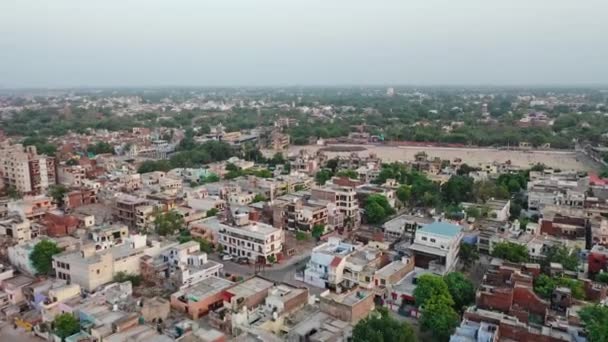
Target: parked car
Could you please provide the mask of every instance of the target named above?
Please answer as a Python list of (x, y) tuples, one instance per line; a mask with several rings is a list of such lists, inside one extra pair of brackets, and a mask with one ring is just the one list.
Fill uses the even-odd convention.
[(237, 260), (238, 263), (241, 264), (249, 264), (249, 259), (246, 257), (239, 257)]
[(224, 261), (229, 261), (233, 259), (233, 257), (232, 256), (228, 254), (225, 254), (221, 256), (221, 259)]

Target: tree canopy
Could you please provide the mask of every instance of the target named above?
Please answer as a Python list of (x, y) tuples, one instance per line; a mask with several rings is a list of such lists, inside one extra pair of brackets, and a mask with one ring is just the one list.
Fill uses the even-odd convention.
[(56, 245), (56, 243), (50, 240), (42, 240), (35, 245), (33, 250), (30, 256), (30, 260), (33, 266), (36, 270), (38, 274), (42, 274), (47, 275), (51, 273), (52, 269), (52, 259), (53, 255), (60, 253), (61, 249)]
[(379, 308), (376, 311), (360, 321), (356, 324), (353, 330), (353, 341), (372, 342), (412, 342), (417, 341), (414, 331), (408, 323), (404, 322), (400, 322), (390, 316), (386, 308)]
[(395, 210), (391, 206), (385, 196), (380, 194), (374, 194), (369, 196), (366, 200), (365, 207), (365, 217), (367, 222), (372, 224), (379, 223), (383, 222), (387, 217), (395, 213)]
[(510, 242), (501, 242), (494, 245), (492, 252), (492, 256), (499, 258), (504, 259), (511, 262), (519, 263), (528, 261), (529, 257), (529, 253), (525, 245), (522, 245)]
[(164, 213), (160, 212), (155, 215), (154, 223), (155, 231), (160, 235), (169, 235), (174, 234), (180, 230), (185, 224), (183, 219), (176, 211), (172, 210)]
[(589, 341), (608, 341), (608, 307), (601, 305), (595, 305), (591, 306), (587, 306), (580, 310), (579, 315), (581, 319), (585, 326), (585, 330), (587, 331)]
[(420, 307), (425, 305), (431, 298), (438, 297), (444, 297), (446, 303), (450, 306), (454, 305), (454, 302), (449, 291), (447, 284), (442, 277), (431, 274), (424, 274), (417, 278), (417, 285), (414, 291), (414, 295), (416, 306)]
[(68, 313), (64, 313), (56, 316), (54, 320), (53, 319), (54, 334), (63, 339), (79, 332), (80, 330), (80, 324), (78, 320), (72, 314)]
[(420, 319), (420, 326), (423, 331), (430, 331), (434, 341), (447, 341), (460, 322), (460, 318), (458, 314), (443, 296), (434, 296), (429, 299), (422, 308), (422, 313)]
[(451, 296), (454, 301), (454, 307), (456, 310), (463, 311), (467, 307), (472, 304), (475, 300), (475, 289), (473, 284), (463, 273), (457, 272), (452, 272), (443, 277), (446, 283)]

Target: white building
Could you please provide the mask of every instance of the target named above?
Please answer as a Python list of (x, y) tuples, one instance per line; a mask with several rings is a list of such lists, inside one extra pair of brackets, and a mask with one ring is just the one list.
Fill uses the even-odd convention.
[(415, 255), (415, 260), (416, 266), (427, 269), (431, 269), (440, 274), (444, 274), (453, 270), (457, 262), (460, 244), (464, 235), (460, 226), (443, 222), (435, 222), (426, 225), (416, 231), (415, 235), (414, 242), (409, 248)]
[(327, 242), (318, 246), (313, 249), (310, 259), (304, 271), (303, 281), (314, 286), (324, 288), (337, 288), (340, 283), (344, 280), (343, 275), (346, 264), (346, 260), (348, 256), (355, 252), (356, 248), (354, 245), (343, 242), (338, 238), (334, 237), (330, 237)]
[(190, 241), (168, 249), (161, 253), (160, 257), (168, 266), (168, 275), (173, 281), (173, 285), (181, 289), (186, 288), (198, 283), (203, 280), (212, 276), (219, 276), (222, 269), (223, 265), (214, 261), (208, 260), (208, 255), (200, 250), (200, 244), (196, 241)]
[(253, 261), (257, 261), (263, 259), (267, 261), (271, 256), (277, 259), (278, 254), (282, 252), (285, 239), (283, 230), (264, 223), (249, 221), (248, 213), (237, 213), (235, 216), (235, 226), (230, 226), (222, 223), (219, 233), (219, 242), (224, 248), (225, 253), (240, 257), (245, 257)]

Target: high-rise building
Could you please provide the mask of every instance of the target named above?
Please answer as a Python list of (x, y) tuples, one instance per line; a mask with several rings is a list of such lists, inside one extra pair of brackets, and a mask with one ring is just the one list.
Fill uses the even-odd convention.
[(35, 146), (24, 146), (19, 143), (14, 145), (6, 145), (0, 146), (0, 173), (2, 176), (5, 187), (13, 187), (22, 194), (34, 195), (43, 193), (52, 185), (56, 184), (56, 167), (55, 158), (38, 154)]

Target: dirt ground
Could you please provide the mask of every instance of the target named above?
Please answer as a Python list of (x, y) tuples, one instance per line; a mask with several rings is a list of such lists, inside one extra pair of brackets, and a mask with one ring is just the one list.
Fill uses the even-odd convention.
[[(364, 156), (374, 153), (386, 162), (399, 161), (413, 161), (416, 153), (423, 151), (427, 153), (430, 158), (438, 157), (445, 160), (452, 160), (459, 158), (471, 166), (476, 166), (494, 161), (499, 162), (505, 162), (510, 160), (513, 165), (524, 167), (528, 167), (537, 163), (542, 163), (548, 166), (565, 170), (587, 171), (590, 167), (581, 160), (574, 151), (541, 150), (524, 151), (502, 150), (491, 148), (462, 148), (440, 147), (405, 146), (363, 145), (355, 145), (354, 146), (365, 147), (364, 151), (356, 152), (360, 155)], [(296, 153), (301, 150), (305, 149), (313, 153), (324, 146), (310, 145), (304, 146), (290, 146), (288, 153)], [(352, 152), (325, 152), (330, 158), (340, 155), (348, 155)], [(272, 154), (272, 151), (263, 151), (266, 153)]]

